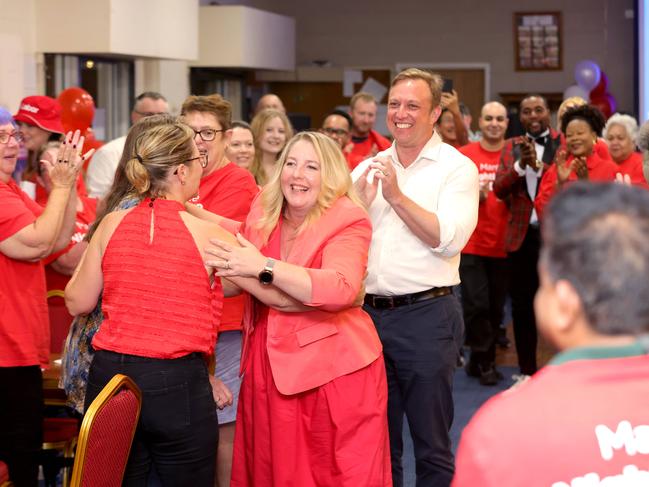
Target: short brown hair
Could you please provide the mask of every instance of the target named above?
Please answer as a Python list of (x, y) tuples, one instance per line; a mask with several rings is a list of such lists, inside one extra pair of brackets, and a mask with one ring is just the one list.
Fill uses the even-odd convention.
[(397, 74), (392, 81), (391, 87), (394, 87), (398, 82), (406, 80), (415, 80), (419, 79), (425, 82), (430, 89), (432, 101), (432, 108), (435, 108), (440, 105), (443, 82), (442, 78), (439, 74), (416, 68), (408, 68)]
[(197, 96), (193, 95), (188, 97), (183, 103), (181, 110), (181, 116), (191, 112), (205, 112), (213, 114), (220, 124), (222, 129), (227, 130), (231, 128), (231, 123), (232, 111), (231, 104), (219, 94), (204, 96)]
[(377, 101), (373, 95), (367, 92), (359, 92), (354, 94), (351, 99), (349, 104), (350, 110), (353, 110), (356, 103), (360, 100), (364, 102), (372, 102), (378, 105)]

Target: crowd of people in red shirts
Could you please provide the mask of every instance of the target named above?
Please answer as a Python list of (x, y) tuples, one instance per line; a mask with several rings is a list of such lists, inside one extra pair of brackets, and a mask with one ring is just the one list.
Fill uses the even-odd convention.
[[(171, 117), (164, 95), (146, 91), (135, 100), (129, 134), (85, 153), (80, 133), (64, 133), (58, 101), (43, 95), (24, 98), (17, 113), (0, 112), (0, 391), (0, 428), (0, 459), (6, 462), (15, 485), (36, 485), (42, 430), (42, 368), (49, 366), (51, 349), (63, 351), (63, 386), (71, 408), (81, 415), (106, 382), (125, 364), (145, 393), (143, 418), (126, 476), (132, 482), (145, 480), (153, 464), (163, 484), (179, 485), (190, 473), (199, 485), (286, 485), (292, 479), (311, 485), (400, 485), (389, 471), (397, 453), (388, 438), (389, 385), (385, 380), (379, 335), (361, 306), (372, 228), (358, 184), (377, 172), (388, 179), (390, 167), (379, 159), (401, 142), (397, 135), (407, 124), (394, 123), (394, 143), (374, 129), (379, 101), (363, 91), (351, 97), (349, 111), (333, 110), (316, 130), (295, 135), (283, 102), (271, 93), (260, 98), (250, 124), (231, 120), (231, 104), (219, 95), (187, 97), (178, 119)], [(459, 270), (465, 346), (470, 350), (465, 372), (486, 387), (504, 379), (496, 366), (496, 343), (503, 324), (506, 296), (511, 298), (515, 345), (522, 379), (537, 373), (537, 320), (533, 300), (544, 280), (538, 269), (544, 220), (553, 210), (553, 199), (578, 181), (617, 182), (649, 189), (636, 143), (638, 122), (629, 115), (615, 114), (606, 120), (600, 111), (583, 100), (567, 100), (554, 130), (547, 101), (540, 95), (527, 95), (517, 108), (523, 132), (506, 139), (510, 112), (500, 102), (487, 102), (480, 111), (477, 136), (463, 121), (458, 93), (441, 93), (435, 125), (437, 136), (475, 164), (478, 180), (477, 223), (461, 252)], [(190, 424), (203, 435), (170, 439), (159, 432), (184, 414), (201, 417)], [(209, 444), (180, 467), (165, 458), (183, 448)], [(46, 297), (66, 288), (67, 315), (63, 303)], [(168, 405), (190, 403), (187, 410), (170, 410)], [(49, 322), (67, 321), (63, 332)], [(205, 325), (186, 334), (192, 322)], [(216, 356), (212, 369), (203, 358)], [(397, 108), (389, 94), (388, 109)], [(359, 166), (380, 155), (369, 167)], [(462, 477), (457, 485), (471, 485)], [(294, 419), (307, 416), (308, 424)]]

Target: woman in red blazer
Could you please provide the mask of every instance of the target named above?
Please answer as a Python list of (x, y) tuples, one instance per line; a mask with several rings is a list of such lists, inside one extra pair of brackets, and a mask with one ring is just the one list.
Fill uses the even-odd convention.
[(255, 288), (245, 289), (252, 294), (244, 315), (244, 350), (242, 356), (242, 383), (235, 436), (232, 486), (315, 485), (383, 486), (391, 484), (387, 421), (387, 388), (380, 341), (370, 318), (360, 307), (372, 229), (368, 215), (355, 194), (343, 153), (327, 136), (307, 131), (294, 137), (283, 152), (274, 175), (254, 202), (239, 239), (242, 248), (214, 240), (216, 248), (208, 251), (215, 256), (208, 264), (216, 267), (220, 276), (226, 278), (257, 277), (265, 287), (274, 287), (287, 295), (287, 309), (267, 307), (255, 298)]

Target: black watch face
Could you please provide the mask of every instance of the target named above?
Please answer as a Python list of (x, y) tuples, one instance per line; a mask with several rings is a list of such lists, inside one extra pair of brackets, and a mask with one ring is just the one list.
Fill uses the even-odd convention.
[(259, 281), (263, 284), (271, 284), (273, 280), (273, 274), (272, 272), (267, 270), (263, 270), (259, 275)]

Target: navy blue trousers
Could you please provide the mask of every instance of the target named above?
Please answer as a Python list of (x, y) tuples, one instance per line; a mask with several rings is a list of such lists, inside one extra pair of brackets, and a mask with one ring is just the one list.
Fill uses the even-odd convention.
[(452, 392), (453, 376), (463, 333), (463, 324), (460, 305), (456, 296), (452, 294), (393, 309), (377, 310), (368, 305), (363, 306), (373, 320), (383, 345), (388, 385), (388, 414), (393, 482), (394, 487), (403, 487), (402, 455), (403, 451), (402, 431), (404, 414), (407, 418), (413, 442), (416, 467), (417, 486), (449, 487), (454, 471), (454, 461), (449, 434), (454, 414)]

